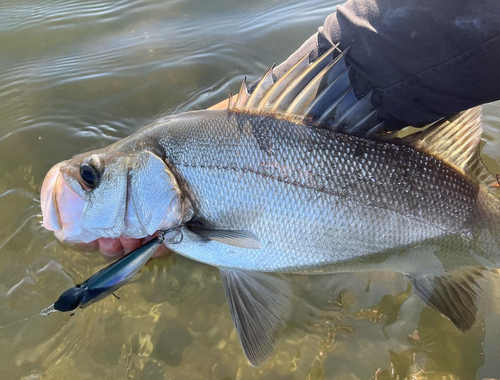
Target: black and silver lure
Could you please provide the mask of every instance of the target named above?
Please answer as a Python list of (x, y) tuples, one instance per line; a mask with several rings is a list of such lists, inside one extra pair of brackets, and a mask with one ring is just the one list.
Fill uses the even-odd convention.
[(129, 254), (114, 262), (93, 275), (83, 282), (65, 291), (58, 299), (55, 303), (45, 308), (38, 314), (0, 326), (0, 330), (41, 316), (47, 316), (52, 313), (58, 311), (63, 312), (72, 311), (79, 307), (84, 308), (104, 298), (113, 293), (135, 277), (145, 264), (149, 261), (160, 245), (166, 242), (170, 245), (182, 242), (183, 238), (182, 232), (178, 229), (158, 231), (160, 236), (153, 239)]
[(54, 309), (63, 312), (75, 310), (77, 307), (84, 308), (110, 295), (129, 281), (135, 276), (154, 254), (159, 246), (163, 243), (164, 235), (153, 239), (129, 254), (114, 262), (93, 275), (83, 282), (65, 291), (54, 304)]

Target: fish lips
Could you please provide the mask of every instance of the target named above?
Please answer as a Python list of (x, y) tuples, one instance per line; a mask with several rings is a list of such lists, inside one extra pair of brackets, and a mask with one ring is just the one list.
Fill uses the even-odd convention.
[[(41, 204), (43, 220), (43, 225), (47, 230), (54, 231), (56, 237), (63, 242), (81, 242), (82, 232), (80, 228), (80, 222), (85, 206), (85, 200), (73, 190), (67, 183), (61, 171), (61, 163), (52, 167), (46, 176), (41, 189)], [(90, 242), (96, 238), (88, 236)]]

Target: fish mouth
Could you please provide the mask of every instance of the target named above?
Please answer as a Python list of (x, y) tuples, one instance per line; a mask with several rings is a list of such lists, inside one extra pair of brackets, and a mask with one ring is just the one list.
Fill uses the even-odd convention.
[(43, 219), (43, 226), (47, 229), (53, 231), (58, 231), (62, 228), (57, 206), (57, 197), (55, 197), (54, 188), (59, 186), (58, 184), (60, 172), (60, 163), (51, 168), (44, 179), (41, 190), (40, 197)]
[[(66, 182), (61, 171), (61, 162), (50, 169), (46, 176), (42, 185), (40, 196), (41, 205), (43, 220), (43, 225), (47, 230), (54, 231), (56, 237), (63, 242), (73, 242), (80, 241), (82, 233), (78, 221), (81, 217), (85, 206), (85, 200), (73, 190)], [(91, 236), (86, 236), (88, 242), (93, 240)]]

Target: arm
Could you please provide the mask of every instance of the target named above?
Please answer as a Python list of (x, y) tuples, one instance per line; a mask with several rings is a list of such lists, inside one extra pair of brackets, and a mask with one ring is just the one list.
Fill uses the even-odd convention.
[(342, 50), (350, 47), (348, 57), (353, 67), (351, 80), (356, 83), (355, 90), (359, 97), (373, 90), (373, 102), (376, 107), (380, 107), (379, 116), (387, 120), (393, 128), (409, 125), (420, 126), (478, 105), (500, 99), (500, 4), (497, 0), (349, 0), (326, 19), (324, 25), (284, 62), (274, 69), (274, 75), (278, 78), (309, 51), (312, 62), (337, 42)]

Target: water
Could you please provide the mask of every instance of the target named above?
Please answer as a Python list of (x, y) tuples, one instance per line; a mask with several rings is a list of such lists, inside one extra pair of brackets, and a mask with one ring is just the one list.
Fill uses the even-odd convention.
[[(75, 154), (108, 145), (162, 115), (207, 107), (236, 91), (244, 74), (256, 79), (274, 62), (281, 62), (317, 29), (336, 4), (330, 1), (245, 1), (241, 0), (121, 1), (2, 0), (0, 4), (0, 324), (0, 354), (1, 379), (370, 379), (463, 379), (500, 378), (500, 329), (495, 282), (490, 284), (478, 323), (468, 332), (462, 335), (451, 323), (413, 297), (400, 275), (389, 273), (305, 277), (295, 277), (295, 285), (307, 298), (292, 322), (272, 362), (256, 370), (246, 362), (233, 329), (217, 270), (176, 256), (150, 263), (138, 280), (117, 292), (121, 300), (110, 297), (70, 317), (66, 314), (54, 313), (7, 325), (35, 315), (54, 302), (60, 293), (106, 265), (97, 253), (85, 255), (55, 241), (54, 237), (40, 226), (39, 190), (46, 171), (55, 163)], [(485, 107), (484, 157), (491, 169), (500, 172), (500, 105), (494, 104)]]

